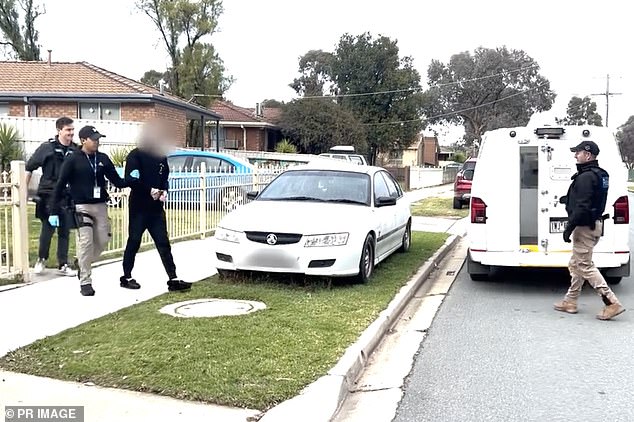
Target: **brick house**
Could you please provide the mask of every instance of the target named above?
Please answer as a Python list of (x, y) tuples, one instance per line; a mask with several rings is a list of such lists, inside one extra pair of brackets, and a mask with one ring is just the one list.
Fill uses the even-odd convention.
[[(278, 122), (281, 110), (277, 108), (269, 108), (257, 106), (253, 108), (240, 107), (228, 101), (215, 101), (210, 107), (213, 112), (222, 116), (219, 125), (219, 149), (231, 149), (253, 151), (274, 151), (276, 145), (282, 138), (281, 129), (275, 124)], [(216, 147), (215, 138), (215, 129), (212, 127), (212, 148)]]
[[(65, 116), (77, 119), (142, 122), (155, 118), (164, 119), (174, 123), (180, 146), (201, 146), (201, 139), (188, 139), (188, 125), (193, 121), (205, 123), (211, 121), (215, 124), (223, 117), (210, 110), (190, 103), (168, 93), (85, 62), (49, 62), (0, 61), (0, 116), (27, 117), (45, 117), (54, 118)], [(205, 144), (209, 145), (210, 139), (205, 139)]]

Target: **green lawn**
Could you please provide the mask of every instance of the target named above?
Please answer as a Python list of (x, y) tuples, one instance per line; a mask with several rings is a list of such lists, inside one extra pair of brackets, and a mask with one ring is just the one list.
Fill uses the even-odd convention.
[(457, 209), (453, 209), (453, 198), (428, 197), (418, 202), (413, 203), (411, 207), (411, 212), (413, 216), (441, 217), (456, 218), (461, 218), (466, 217), (469, 213), (469, 208)]
[[(216, 276), (195, 284), (191, 291), (183, 294), (166, 294), (82, 325), (15, 351), (0, 359), (0, 367), (7, 370), (101, 385), (156, 393), (186, 399), (264, 410), (297, 394), (301, 389), (327, 372), (417, 270), (447, 239), (448, 234), (414, 232), (410, 253), (397, 253), (379, 266), (369, 283), (360, 285), (316, 279), (290, 281), (286, 278), (221, 280)], [(163, 306), (178, 301), (198, 298), (228, 298), (263, 301), (268, 309), (244, 316), (213, 318), (175, 318), (157, 312)]]

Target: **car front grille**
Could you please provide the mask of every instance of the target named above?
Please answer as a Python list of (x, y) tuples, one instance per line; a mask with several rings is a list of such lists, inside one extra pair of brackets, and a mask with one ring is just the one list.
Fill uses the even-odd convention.
[[(245, 233), (248, 240), (255, 242), (274, 245), (282, 245), (298, 243), (303, 235), (299, 234), (285, 233), (265, 232), (261, 232), (247, 231)], [(275, 242), (271, 243), (269, 239), (270, 234), (275, 236)]]

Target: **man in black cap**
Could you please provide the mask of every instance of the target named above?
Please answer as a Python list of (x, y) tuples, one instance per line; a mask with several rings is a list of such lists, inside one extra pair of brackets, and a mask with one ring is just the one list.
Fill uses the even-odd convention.
[(572, 238), (573, 250), (569, 265), (569, 269), (571, 276), (571, 285), (565, 297), (562, 301), (555, 303), (554, 308), (559, 311), (571, 313), (577, 313), (577, 300), (586, 279), (601, 297), (605, 305), (602, 311), (596, 317), (601, 320), (609, 320), (624, 312), (624, 308), (592, 261), (593, 250), (599, 241), (603, 230), (604, 212), (606, 204), (609, 186), (609, 174), (598, 165), (597, 157), (600, 151), (598, 145), (591, 141), (584, 141), (571, 149), (577, 161), (577, 172), (573, 176), (567, 195), (561, 198), (560, 202), (565, 204), (568, 217), (567, 225), (563, 235), (565, 242), (570, 243)]
[(69, 186), (77, 218), (77, 251), (81, 294), (85, 296), (93, 296), (95, 292), (92, 286), (91, 273), (91, 265), (101, 254), (109, 241), (111, 234), (107, 211), (108, 194), (106, 190), (105, 177), (118, 188), (123, 188), (127, 186), (126, 182), (119, 176), (113, 164), (107, 155), (98, 151), (100, 139), (105, 136), (99, 133), (94, 126), (84, 126), (79, 132), (79, 136), (82, 146), (81, 151), (70, 156), (63, 164), (59, 178), (55, 188), (51, 204), (51, 215), (48, 222), (55, 227), (59, 225), (59, 212), (61, 207), (60, 203), (64, 189)]

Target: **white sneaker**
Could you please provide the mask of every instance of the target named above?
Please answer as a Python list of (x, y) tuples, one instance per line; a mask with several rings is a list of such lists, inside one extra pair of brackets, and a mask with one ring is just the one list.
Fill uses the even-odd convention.
[(61, 275), (73, 277), (77, 275), (77, 271), (74, 270), (66, 264), (65, 264), (61, 267), (60, 267), (58, 271)]
[(39, 274), (43, 272), (45, 268), (45, 260), (43, 259), (38, 259), (34, 267), (34, 272), (35, 274)]

